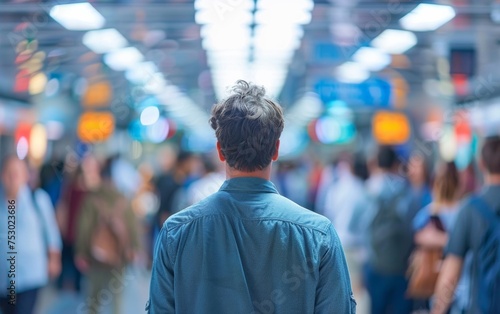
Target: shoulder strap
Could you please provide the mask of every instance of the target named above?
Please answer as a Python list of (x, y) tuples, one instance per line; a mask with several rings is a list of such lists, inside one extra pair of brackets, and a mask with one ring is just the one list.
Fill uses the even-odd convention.
[(485, 200), (478, 196), (473, 196), (470, 201), (471, 203), (478, 211), (485, 220), (491, 224), (489, 225), (495, 226), (500, 225), (500, 217), (496, 215), (492, 208), (487, 204)]
[(42, 228), (43, 238), (46, 249), (48, 250), (49, 245), (47, 228), (43, 214), (39, 206), (36, 195), (36, 189), (30, 189), (32, 201), (36, 214), (37, 212), (38, 219)]

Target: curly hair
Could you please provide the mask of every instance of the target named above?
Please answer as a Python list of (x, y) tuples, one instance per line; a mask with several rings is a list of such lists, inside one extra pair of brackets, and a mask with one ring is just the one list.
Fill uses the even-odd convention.
[(228, 98), (213, 106), (210, 121), (210, 125), (215, 131), (217, 139), (220, 145), (222, 154), (229, 166), (237, 170), (250, 172), (263, 169), (269, 165), (276, 151), (276, 143), (279, 139), (284, 127), (283, 111), (278, 104), (265, 97), (265, 88), (240, 80), (231, 88), (232, 94)]

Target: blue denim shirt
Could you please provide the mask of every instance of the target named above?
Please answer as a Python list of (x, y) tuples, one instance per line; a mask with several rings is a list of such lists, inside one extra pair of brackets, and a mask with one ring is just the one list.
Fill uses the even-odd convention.
[(299, 314), (316, 313), (355, 313), (356, 304), (352, 296), (350, 281), (343, 251), (338, 236), (329, 220), (302, 207), (279, 195), (274, 185), (269, 181), (257, 178), (234, 178), (224, 182), (220, 190), (204, 200), (170, 217), (165, 223), (156, 244), (150, 290), (150, 298), (147, 308), (150, 313), (186, 313), (193, 314), (202, 313), (233, 314), (270, 313)]

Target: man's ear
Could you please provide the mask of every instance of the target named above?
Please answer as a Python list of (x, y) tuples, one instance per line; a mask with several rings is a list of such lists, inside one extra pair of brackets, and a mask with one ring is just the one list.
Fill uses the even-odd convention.
[(276, 143), (276, 149), (274, 155), (272, 156), (272, 160), (275, 161), (278, 159), (279, 154), (280, 140), (278, 139)]
[(217, 141), (216, 147), (217, 149), (218, 157), (221, 162), (225, 162), (226, 160), (226, 159), (223, 154), (222, 151), (221, 147), (220, 142)]

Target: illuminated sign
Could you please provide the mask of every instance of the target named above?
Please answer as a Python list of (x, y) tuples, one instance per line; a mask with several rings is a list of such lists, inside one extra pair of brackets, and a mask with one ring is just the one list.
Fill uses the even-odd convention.
[(82, 142), (89, 143), (101, 142), (107, 139), (113, 134), (115, 125), (113, 114), (109, 112), (87, 112), (82, 114), (78, 122), (77, 133), (78, 137)]
[(379, 144), (386, 145), (399, 145), (404, 143), (408, 141), (410, 137), (411, 133), (410, 124), (407, 116), (401, 113), (386, 111), (378, 111), (374, 116), (372, 122), (373, 127), (372, 132), (375, 139)]

